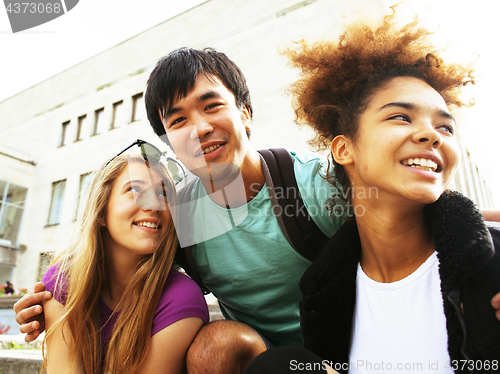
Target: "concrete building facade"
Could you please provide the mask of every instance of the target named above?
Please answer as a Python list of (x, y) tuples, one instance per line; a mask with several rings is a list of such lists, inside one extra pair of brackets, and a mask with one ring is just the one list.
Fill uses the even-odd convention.
[[(197, 48), (212, 47), (227, 54), (245, 73), (252, 97), (254, 112), (252, 142), (256, 148), (282, 147), (298, 151), (308, 151), (307, 141), (312, 133), (295, 126), (289, 98), (283, 91), (297, 76), (276, 50), (302, 38), (336, 37), (342, 25), (342, 17), (361, 10), (374, 14), (387, 12), (392, 2), (381, 0), (256, 0), (251, 2), (240, 0), (209, 0), (51, 78), (0, 103), (0, 282), (10, 278), (16, 287), (30, 288), (42, 275), (48, 260), (47, 255), (67, 245), (73, 232), (80, 202), (91, 173), (107, 159), (138, 138), (149, 141), (164, 151), (169, 151), (151, 130), (145, 114), (143, 96), (149, 74), (159, 59), (172, 50), (184, 46)], [(455, 188), (463, 191), (484, 207), (493, 206), (493, 196), (477, 165), (473, 164), (464, 143), (464, 163), (455, 180)]]

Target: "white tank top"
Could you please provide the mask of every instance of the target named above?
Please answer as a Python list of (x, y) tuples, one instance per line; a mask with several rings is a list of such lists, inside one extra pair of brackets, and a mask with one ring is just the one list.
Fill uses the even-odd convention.
[(446, 326), (441, 290), (441, 283), (438, 270), (439, 262), (435, 252), (415, 271), (404, 279), (390, 283), (380, 283), (369, 278), (358, 263), (356, 304), (350, 355), (350, 364), (349, 373), (382, 373), (386, 372), (406, 374), (415, 373), (454, 373), (450, 367)]

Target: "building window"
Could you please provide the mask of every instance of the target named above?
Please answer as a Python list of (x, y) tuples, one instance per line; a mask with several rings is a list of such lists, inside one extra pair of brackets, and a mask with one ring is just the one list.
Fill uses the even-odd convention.
[(124, 123), (123, 106), (123, 100), (120, 101), (113, 104), (113, 115), (111, 127), (112, 129), (120, 126)]
[(67, 121), (62, 124), (62, 134), (61, 139), (60, 146), (64, 146), (64, 145), (68, 144), (68, 132), (70, 121)]
[(82, 174), (80, 177), (80, 183), (78, 197), (76, 215), (76, 219), (81, 218), (81, 217), (83, 213), (83, 208), (87, 199), (89, 192), (89, 188), (92, 182), (94, 177), (94, 173), (85, 173), (87, 174)]
[(43, 252), (39, 254), (39, 259), (37, 277), (37, 281), (42, 281), (42, 279), (45, 273), (48, 269), (51, 261), (52, 261), (54, 254), (53, 252)]
[(17, 246), (21, 223), (24, 210), (26, 197), (27, 193), (27, 189), (5, 181), (0, 181), (0, 238), (2, 243), (10, 245)]
[(144, 108), (145, 110), (144, 103), (143, 94), (142, 92), (138, 94), (137, 94), (132, 97), (133, 102), (131, 122), (138, 121), (142, 119), (144, 114)]
[(96, 135), (102, 133), (103, 131), (104, 119), (103, 121), (104, 108), (101, 108), (95, 111), (95, 118), (93, 135)]
[(79, 141), (82, 140), (83, 134), (83, 130), (85, 127), (86, 120), (87, 116), (85, 115), (83, 115), (78, 118), (78, 124), (77, 133), (75, 141)]
[(52, 193), (49, 214), (47, 225), (55, 225), (60, 223), (61, 214), (63, 205), (63, 199), (65, 190), (66, 180), (60, 180), (62, 181), (53, 182), (52, 187)]

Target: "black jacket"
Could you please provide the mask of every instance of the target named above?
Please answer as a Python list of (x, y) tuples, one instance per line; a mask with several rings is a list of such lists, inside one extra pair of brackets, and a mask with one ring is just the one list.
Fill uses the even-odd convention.
[[(500, 224), (485, 224), (480, 213), (469, 199), (456, 192), (446, 192), (434, 203), (425, 207), (426, 218), (435, 235), (435, 249), (440, 262), (439, 269), (448, 336), (448, 349), (451, 360), (479, 360), (500, 361), (500, 324), (491, 305), (491, 298), (500, 291)], [(328, 243), (318, 258), (307, 270), (300, 281), (303, 298), (300, 302), (301, 328), (304, 346), (326, 360), (336, 363), (348, 363), (356, 295), (356, 277), (361, 248), (356, 222), (352, 219), (344, 224)], [(469, 371), (456, 370), (457, 373)]]

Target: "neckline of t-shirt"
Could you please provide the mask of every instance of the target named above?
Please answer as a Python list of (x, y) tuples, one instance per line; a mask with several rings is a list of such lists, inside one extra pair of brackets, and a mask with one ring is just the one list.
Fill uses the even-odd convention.
[(381, 290), (392, 290), (399, 289), (405, 287), (414, 282), (424, 275), (428, 271), (429, 271), (438, 260), (436, 251), (434, 251), (421, 266), (412, 273), (406, 277), (400, 280), (394, 282), (388, 283), (384, 283), (376, 281), (366, 275), (359, 263), (358, 262), (357, 277), (358, 281), (362, 281), (364, 283), (368, 286)]
[(110, 316), (113, 312), (113, 311), (106, 303), (100, 295), (99, 297), (99, 303), (102, 307), (102, 308), (106, 315)]
[(218, 209), (222, 212), (232, 211), (236, 213), (243, 210), (248, 211), (251, 204), (256, 204), (260, 203), (270, 196), (266, 196), (267, 188), (267, 184), (265, 183), (254, 198), (249, 202), (245, 204), (235, 208), (226, 208), (219, 205), (212, 200), (208, 195), (200, 179), (198, 177), (198, 181), (194, 187), (194, 196), (208, 197), (209, 202), (208, 203), (212, 205), (214, 209)]

